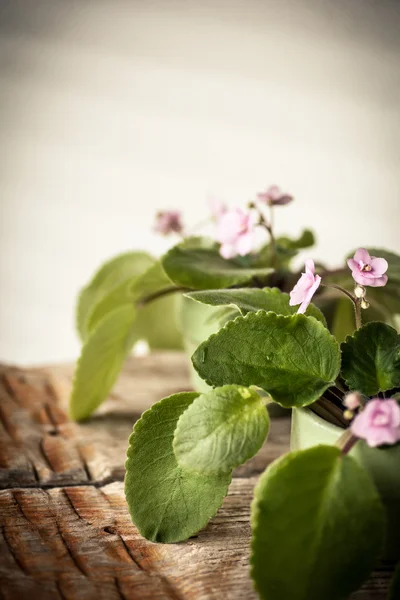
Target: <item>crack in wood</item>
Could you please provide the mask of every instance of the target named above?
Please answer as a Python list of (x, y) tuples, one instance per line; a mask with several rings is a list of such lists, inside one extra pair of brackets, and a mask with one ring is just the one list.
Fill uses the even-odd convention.
[(9, 421), (4, 411), (0, 405), (0, 419), (5, 431), (10, 438), (13, 442), (17, 442), (19, 441), (13, 426)]
[(101, 480), (94, 481), (94, 480), (89, 481), (69, 482), (65, 482), (61, 481), (56, 483), (41, 483), (40, 485), (30, 484), (25, 484), (16, 486), (12, 486), (0, 488), (0, 494), (2, 490), (3, 491), (10, 491), (22, 489), (34, 489), (47, 490), (68, 488), (87, 487), (94, 487), (100, 489), (100, 488), (113, 483), (120, 483), (124, 481), (124, 477), (114, 477), (108, 476)]
[(63, 493), (72, 509), (79, 519), (81, 519), (81, 517), (75, 506), (72, 501), (68, 493), (67, 489), (62, 488)]
[(10, 554), (13, 558), (16, 564), (25, 576), (26, 575), (29, 574), (28, 573), (24, 565), (21, 560), (20, 560), (11, 543), (6, 532), (6, 527), (1, 525), (0, 530), (2, 535)]
[(119, 582), (118, 577), (115, 577), (114, 582), (115, 582), (115, 586), (120, 598), (123, 600), (127, 600), (126, 599), (121, 589), (120, 583)]
[(1, 382), (4, 387), (4, 388), (8, 395), (18, 406), (22, 405), (18, 397), (13, 388), (10, 384), (7, 378), (7, 374), (2, 374), (1, 377)]
[(177, 591), (169, 579), (165, 576), (155, 570), (147, 569), (139, 562), (133, 554), (123, 537), (122, 534), (114, 530), (114, 531), (120, 539), (129, 556), (136, 566), (143, 572), (148, 576), (153, 577), (164, 583), (166, 587), (171, 593), (175, 600), (183, 600), (181, 596)]
[[(49, 404), (45, 402), (44, 406), (44, 410), (48, 419), (49, 422), (54, 429), (53, 430), (48, 432), (50, 434), (57, 435), (60, 433), (59, 424), (55, 421)], [(46, 384), (46, 390), (50, 387), (49, 384)]]
[(83, 469), (87, 477), (88, 482), (91, 482), (92, 480), (91, 473), (90, 475), (90, 470), (86, 461), (84, 457), (83, 458), (81, 454), (79, 451), (79, 455), (81, 459), (83, 467)]
[(58, 533), (63, 544), (76, 568), (86, 577), (87, 577), (87, 575), (79, 563), (78, 559), (75, 556), (72, 550), (66, 540), (62, 532), (61, 528), (59, 524), (56, 515), (55, 517), (55, 522), (57, 529)]
[(45, 450), (43, 445), (45, 440), (44, 439), (42, 437), (39, 443), (39, 447), (41, 454), (44, 459), (45, 463), (46, 463), (50, 470), (54, 472), (54, 469), (52, 464)]
[(61, 582), (58, 580), (56, 580), (55, 583), (57, 591), (59, 594), (61, 600), (68, 600), (68, 599), (64, 594), (62, 589)]
[[(40, 477), (37, 469), (36, 466), (32, 460), (29, 460), (30, 463), (32, 467), (32, 471), (36, 482), (39, 483), (40, 483)], [(39, 485), (38, 487), (40, 487)]]

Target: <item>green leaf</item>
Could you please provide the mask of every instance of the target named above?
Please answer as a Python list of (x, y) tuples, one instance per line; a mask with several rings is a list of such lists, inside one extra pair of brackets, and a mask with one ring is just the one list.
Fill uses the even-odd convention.
[(105, 315), (119, 306), (128, 303), (137, 303), (145, 297), (157, 291), (172, 284), (165, 274), (159, 262), (152, 258), (145, 270), (138, 273), (137, 272), (129, 275), (125, 272), (125, 276), (121, 282), (113, 287), (107, 293), (103, 288), (101, 297), (97, 301), (93, 303), (87, 317), (86, 328), (89, 334), (97, 325)]
[(339, 298), (335, 304), (331, 328), (331, 331), (339, 343), (345, 340), (346, 337), (354, 332), (355, 328), (355, 321), (354, 306), (351, 300), (347, 298)]
[(234, 467), (241, 465), (257, 453), (264, 442), (269, 428), (269, 419), (267, 411), (261, 397), (254, 390), (240, 386), (228, 385), (216, 389), (198, 397), (182, 415), (179, 419), (174, 438), (174, 452), (180, 466), (184, 469), (204, 473), (230, 473)]
[[(134, 329), (137, 339), (146, 339), (151, 349), (180, 349), (182, 345), (182, 337), (178, 329), (176, 316), (181, 297), (176, 293), (153, 300), (145, 305), (139, 305), (145, 297), (172, 286), (159, 261), (153, 261), (152, 265), (143, 273), (129, 278), (125, 280), (97, 303), (93, 307), (89, 314), (87, 321), (87, 329), (90, 334), (105, 315), (119, 306), (129, 303), (136, 306), (138, 314)], [(168, 320), (164, 317), (169, 314)]]
[(311, 247), (315, 244), (315, 238), (313, 232), (310, 230), (306, 229), (302, 231), (302, 232), (299, 238), (295, 239), (292, 239), (285, 236), (281, 236), (277, 238), (276, 242), (278, 245), (288, 249), (297, 250), (303, 249)]
[(351, 456), (341, 456), (339, 448), (323, 445), (286, 455), (267, 468), (258, 483), (252, 508), (252, 525), (253, 531), (251, 567), (257, 590), (263, 600), (344, 600), (353, 591), (359, 588), (371, 571), (382, 547), (385, 525), (384, 511), (375, 487), (367, 474)]
[(342, 344), (342, 376), (351, 390), (357, 390), (366, 395), (370, 396), (400, 386), (400, 338), (395, 329), (383, 323), (375, 322), (369, 323), (358, 330)]
[(242, 267), (236, 260), (226, 260), (221, 257), (216, 246), (204, 243), (205, 247), (195, 245), (189, 239), (173, 248), (162, 258), (162, 264), (167, 274), (175, 284), (193, 289), (212, 289), (229, 287), (250, 282), (255, 277), (265, 278), (273, 272), (273, 268), (250, 268)]
[[(244, 315), (250, 312), (255, 312), (259, 310), (272, 311), (278, 314), (289, 316), (297, 313), (298, 307), (293, 307), (289, 305), (290, 296), (286, 293), (282, 292), (277, 288), (235, 288), (237, 289), (196, 291), (185, 295), (198, 302), (214, 306), (225, 305), (234, 306)], [(326, 325), (326, 321), (322, 312), (314, 305), (310, 304), (306, 312), (306, 316), (312, 316)]]
[(93, 304), (88, 314), (86, 321), (86, 336), (91, 334), (104, 317), (117, 308), (130, 303), (133, 307), (133, 300), (131, 291), (132, 283), (132, 278), (130, 278), (117, 285), (111, 292), (101, 298), (97, 303)]
[(395, 571), (395, 572), (391, 585), (388, 600), (399, 600), (400, 598), (400, 563), (399, 563)]
[(87, 418), (99, 406), (109, 393), (136, 338), (132, 332), (132, 327), (135, 320), (135, 311), (132, 305), (125, 305), (114, 310), (103, 319), (84, 344), (75, 372), (70, 402), (70, 414), (72, 419), (81, 420)]
[(334, 384), (340, 368), (340, 351), (336, 340), (322, 324), (311, 317), (307, 317), (301, 314), (287, 317), (270, 312), (259, 311), (231, 321), (222, 329), (200, 345), (192, 357), (193, 364), (201, 377), (210, 385), (219, 386), (227, 384), (254, 385), (262, 388), (270, 394), (273, 400), (287, 408), (305, 406), (318, 399), (328, 387)]
[(130, 438), (126, 464), (125, 493), (132, 520), (142, 535), (149, 540), (160, 542), (177, 542), (188, 538), (202, 529), (219, 508), (227, 492), (232, 474), (216, 475), (211, 476), (188, 472), (180, 468), (176, 460), (173, 449), (174, 432), (179, 418), (198, 396), (195, 392), (179, 393), (163, 399), (143, 414), (141, 418), (135, 425)]
[(120, 255), (108, 261), (98, 270), (89, 284), (82, 289), (79, 295), (76, 312), (76, 321), (78, 331), (82, 340), (84, 340), (88, 334), (87, 325), (87, 321), (90, 314), (93, 309), (98, 303), (123, 282), (132, 277), (139, 275), (151, 265), (155, 260), (145, 252), (129, 252)]

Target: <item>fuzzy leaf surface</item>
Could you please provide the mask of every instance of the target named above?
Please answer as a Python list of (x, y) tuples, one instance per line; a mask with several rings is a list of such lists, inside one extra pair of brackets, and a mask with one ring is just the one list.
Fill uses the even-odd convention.
[(230, 322), (198, 347), (192, 358), (193, 364), (200, 376), (211, 386), (220, 386), (228, 384), (236, 384), (248, 387), (252, 385), (260, 387), (270, 394), (273, 400), (287, 408), (304, 406), (310, 404), (319, 398), (327, 388), (334, 384), (340, 370), (340, 354), (339, 347), (335, 339), (323, 325), (315, 319), (304, 315), (282, 316), (269, 312), (260, 311), (256, 313), (249, 313)]
[(253, 535), (252, 543), (251, 572), (261, 599), (268, 600), (281, 598), (287, 600), (345, 600), (353, 590), (358, 589), (371, 572), (382, 546), (385, 527), (385, 514), (375, 487), (367, 474), (352, 457), (342, 455), (337, 447), (320, 445), (306, 450), (287, 454), (267, 468), (256, 487), (251, 516)]
[(265, 440), (269, 429), (269, 420), (268, 413), (260, 395), (251, 389), (234, 385), (227, 385), (213, 390), (196, 398), (188, 409), (183, 413), (178, 422), (174, 437), (174, 452), (180, 466), (184, 469), (210, 474), (224, 472), (229, 473), (234, 468), (244, 463), (258, 452)]
[(227, 492), (232, 474), (214, 475), (204, 475), (186, 471), (178, 465), (173, 449), (174, 432), (178, 421), (181, 416), (198, 396), (196, 392), (183, 392), (165, 398), (146, 411), (135, 425), (130, 438), (126, 464), (125, 493), (132, 521), (144, 537), (152, 541), (171, 543), (185, 540), (203, 528), (220, 507)]
[(342, 354), (342, 376), (351, 390), (357, 390), (366, 395), (372, 396), (379, 392), (389, 390), (400, 386), (400, 337), (395, 329), (382, 322), (372, 322), (365, 325), (354, 333), (353, 336), (348, 336), (341, 346)]

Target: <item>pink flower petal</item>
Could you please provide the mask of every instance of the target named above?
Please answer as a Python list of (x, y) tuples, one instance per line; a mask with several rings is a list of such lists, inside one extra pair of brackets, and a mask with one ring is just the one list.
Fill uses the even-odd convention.
[(289, 301), (290, 306), (294, 306), (300, 304), (304, 300), (306, 292), (312, 285), (312, 281), (306, 273), (303, 273), (291, 292), (290, 293), (290, 303)]
[(236, 249), (235, 245), (231, 244), (222, 244), (220, 248), (220, 255), (225, 259), (230, 259), (236, 256)]
[(251, 253), (253, 246), (253, 241), (254, 237), (252, 231), (248, 231), (239, 237), (236, 243), (236, 249), (237, 253), (241, 256), (245, 256)]
[(364, 409), (356, 417), (351, 425), (351, 429), (354, 435), (362, 439), (366, 440), (369, 446), (374, 447), (386, 444), (393, 444), (400, 441), (400, 407), (396, 400), (392, 399), (384, 400), (376, 398), (369, 401)]
[(358, 269), (359, 269), (359, 264), (353, 259), (355, 258), (351, 258), (347, 260), (347, 264), (352, 271)]
[(352, 273), (353, 278), (358, 284), (366, 286), (374, 286), (374, 282), (375, 280), (370, 278), (364, 273), (358, 270), (353, 270)]
[(385, 258), (381, 258), (371, 257), (371, 261), (370, 263), (374, 273), (379, 276), (383, 275), (387, 271), (388, 267), (388, 263)]
[(307, 259), (305, 262), (306, 273), (308, 273), (314, 275), (315, 271), (315, 267), (314, 262), (312, 259)]
[(355, 253), (354, 256), (354, 260), (358, 262), (358, 263), (362, 262), (365, 264), (370, 264), (371, 257), (370, 256), (367, 250), (363, 248), (359, 248)]
[(368, 285), (372, 287), (381, 287), (385, 286), (388, 280), (388, 276), (386, 275), (382, 275), (381, 277), (375, 278), (367, 281), (369, 282), (363, 285)]
[(312, 298), (319, 286), (321, 282), (321, 277), (318, 275), (315, 276), (315, 281), (311, 287), (307, 292), (305, 298), (301, 304), (298, 311), (297, 312), (301, 314), (305, 312), (311, 302)]

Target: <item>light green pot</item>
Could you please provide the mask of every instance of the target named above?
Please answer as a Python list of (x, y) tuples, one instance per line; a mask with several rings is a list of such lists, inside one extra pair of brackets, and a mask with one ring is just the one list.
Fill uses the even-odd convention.
[(197, 302), (187, 297), (183, 297), (180, 309), (179, 324), (183, 339), (183, 344), (188, 360), (190, 379), (193, 389), (200, 392), (205, 393), (211, 389), (199, 376), (193, 366), (191, 361), (191, 357), (199, 345), (211, 335), (219, 330), (220, 326), (214, 317), (219, 310), (219, 307), (214, 307)]
[[(350, 453), (368, 472), (375, 483), (387, 513), (387, 535), (386, 544), (383, 559), (397, 562), (400, 558), (400, 445), (382, 449), (371, 448), (361, 441), (353, 447)], [(329, 423), (308, 409), (292, 409), (291, 450), (301, 450), (320, 444), (328, 444), (333, 445), (343, 433), (343, 429)]]

